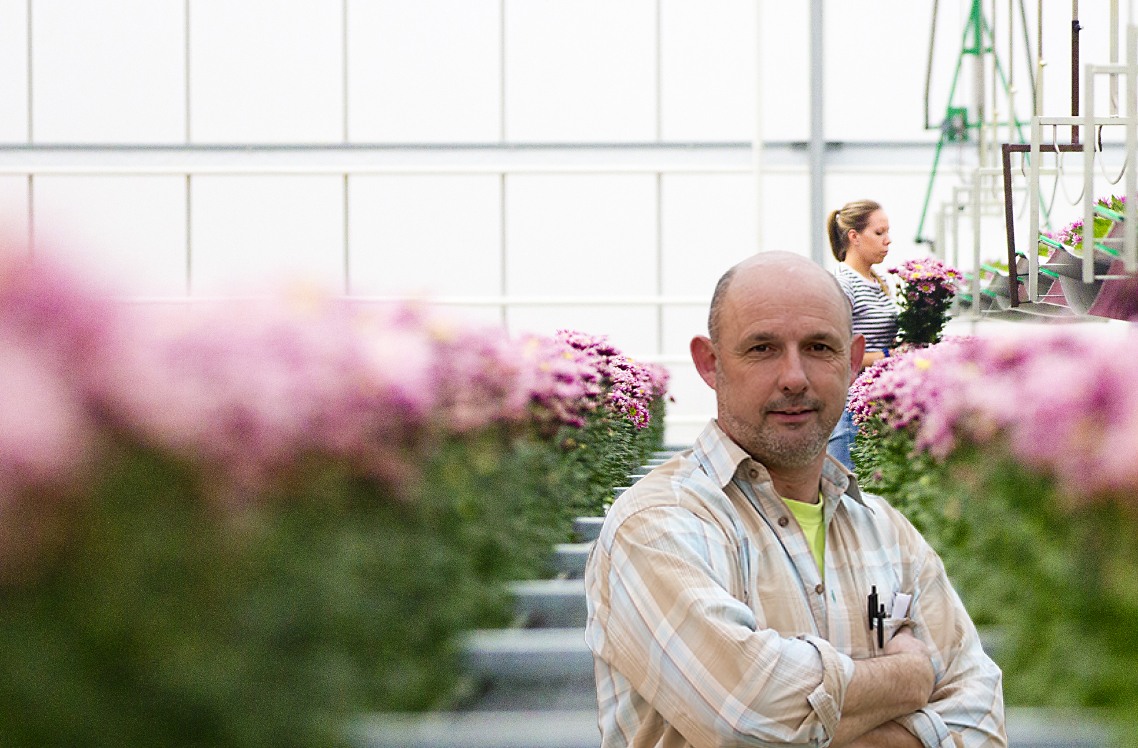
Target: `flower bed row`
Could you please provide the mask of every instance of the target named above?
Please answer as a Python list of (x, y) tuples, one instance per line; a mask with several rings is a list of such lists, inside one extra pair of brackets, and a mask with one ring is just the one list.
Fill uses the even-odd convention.
[(853, 454), (865, 487), (893, 501), (939, 550), (975, 618), (1000, 625), (1005, 633), (1000, 659), (1011, 704), (1103, 707), (1116, 717), (1133, 722), (1138, 714), (1138, 501), (1138, 337), (1109, 338), (1050, 331), (1015, 338), (955, 339), (890, 358), (868, 370), (854, 386), (850, 405), (861, 428)]
[(469, 628), (505, 624), (510, 607), (503, 581), (543, 575), (553, 543), (567, 540), (573, 516), (601, 512), (615, 482), (661, 446), (666, 374), (630, 360), (603, 339), (571, 332), (512, 340), (497, 331), (467, 328), (412, 306), (378, 311), (312, 297), (169, 311), (111, 302), (61, 269), (4, 254), (0, 259), (0, 673), (0, 742), (6, 746), (129, 745), (297, 746), (337, 744), (347, 717), (367, 711), (436, 709), (462, 697), (464, 683), (457, 665), (456, 635)]

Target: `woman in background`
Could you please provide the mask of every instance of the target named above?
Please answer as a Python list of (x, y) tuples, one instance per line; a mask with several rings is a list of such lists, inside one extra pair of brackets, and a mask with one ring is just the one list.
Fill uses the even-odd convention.
[[(839, 263), (835, 275), (851, 304), (853, 312), (853, 331), (866, 337), (866, 350), (861, 364), (862, 368), (890, 355), (890, 349), (897, 335), (898, 310), (889, 288), (872, 267), (885, 260), (890, 242), (888, 218), (878, 203), (868, 200), (858, 200), (830, 213), (827, 229), (832, 251)], [(830, 438), (828, 452), (848, 468), (854, 470), (850, 452), (857, 429), (847, 408)]]

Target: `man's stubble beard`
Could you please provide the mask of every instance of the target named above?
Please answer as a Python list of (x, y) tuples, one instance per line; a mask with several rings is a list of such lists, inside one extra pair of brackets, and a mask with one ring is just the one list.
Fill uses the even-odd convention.
[(772, 428), (757, 428), (729, 417), (725, 419), (721, 417), (721, 421), (726, 420), (725, 430), (734, 435), (740, 446), (765, 467), (779, 469), (793, 469), (805, 467), (815, 461), (820, 454), (825, 451), (834, 427), (837, 423), (837, 417), (828, 427), (824, 421), (817, 420), (794, 431), (775, 433)]
[[(736, 418), (720, 404), (720, 425), (735, 441), (756, 460), (768, 468), (783, 469), (795, 469), (804, 467), (815, 461), (826, 449), (830, 437), (842, 414), (840, 409), (832, 416), (823, 416), (825, 403), (817, 398), (789, 398), (760, 406), (754, 420), (741, 420)], [(815, 408), (819, 418), (796, 429), (778, 429), (774, 424), (767, 421), (762, 409), (778, 410), (806, 407)]]

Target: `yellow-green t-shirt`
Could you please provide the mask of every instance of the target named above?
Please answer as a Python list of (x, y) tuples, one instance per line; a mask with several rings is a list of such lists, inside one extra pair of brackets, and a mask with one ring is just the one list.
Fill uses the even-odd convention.
[(793, 514), (805, 533), (807, 541), (820, 572), (824, 578), (825, 533), (824, 522), (824, 504), (820, 494), (818, 503), (811, 504), (783, 498), (784, 502)]

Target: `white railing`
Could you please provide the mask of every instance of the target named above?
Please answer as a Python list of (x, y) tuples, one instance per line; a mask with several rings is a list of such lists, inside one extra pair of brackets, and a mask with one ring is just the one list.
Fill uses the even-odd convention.
[[(1126, 273), (1138, 272), (1138, 178), (1136, 159), (1138, 152), (1138, 26), (1131, 24), (1127, 31), (1127, 64), (1085, 65), (1083, 71), (1083, 115), (1063, 117), (1033, 117), (1031, 131), (1031, 175), (1029, 180), (1030, 222), (1026, 255), (1029, 259), (1028, 282), (1028, 296), (1033, 302), (1038, 301), (1039, 237), (1039, 181), (1042, 155), (1049, 151), (1041, 139), (1044, 126), (1080, 126), (1084, 129), (1083, 154), (1083, 225), (1084, 239), (1082, 257), (1082, 282), (1089, 284), (1106, 277), (1094, 273), (1094, 225), (1096, 197), (1094, 190), (1096, 148), (1096, 127), (1125, 126), (1126, 201), (1121, 255)], [(1094, 114), (1094, 80), (1099, 75), (1108, 75), (1115, 81), (1118, 75), (1126, 76), (1127, 112), (1125, 118), (1115, 114), (1105, 117)], [(1052, 142), (1052, 146), (1058, 154), (1058, 144)]]

